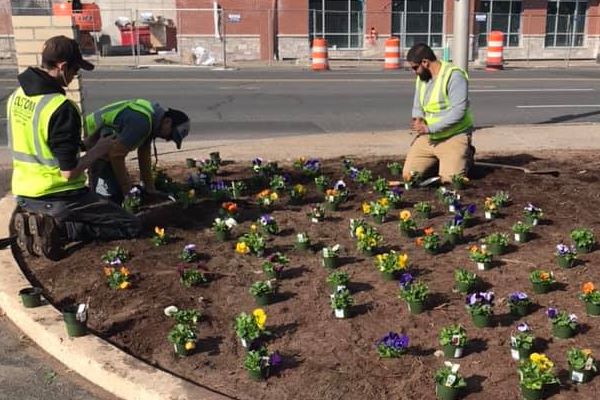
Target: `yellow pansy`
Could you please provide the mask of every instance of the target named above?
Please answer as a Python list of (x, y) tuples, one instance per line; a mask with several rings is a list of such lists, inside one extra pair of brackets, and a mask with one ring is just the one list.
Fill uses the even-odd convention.
[(531, 353), (530, 358), (531, 362), (533, 363), (543, 372), (551, 369), (554, 365), (548, 358), (548, 357), (543, 354), (535, 353)]
[(130, 285), (131, 284), (127, 281), (125, 281), (123, 282), (119, 285), (120, 290), (121, 289), (127, 289)]
[(165, 232), (164, 228), (163, 228), (156, 226), (154, 230), (155, 233), (158, 237), (163, 238), (165, 234)]
[(246, 243), (244, 242), (239, 242), (236, 244), (236, 248), (235, 251), (240, 254), (247, 254), (250, 250)]
[(188, 198), (191, 199), (195, 197), (195, 191), (196, 190), (192, 189), (188, 191)]
[(256, 224), (252, 224), (250, 227), (250, 229), (252, 232), (256, 232), (257, 230), (257, 226)]
[(196, 345), (197, 344), (193, 341), (187, 341), (185, 344), (185, 349), (189, 351), (195, 349)]
[(302, 194), (306, 193), (306, 188), (302, 185), (300, 184), (298, 184), (294, 186), (294, 191), (295, 189), (296, 193)]
[(277, 193), (276, 192), (272, 192), (270, 195), (270, 199), (273, 201), (279, 200), (277, 199), (279, 198)]
[(404, 253), (404, 254), (399, 255), (398, 260), (399, 265), (401, 269), (406, 269), (408, 265), (408, 261), (409, 259), (408, 254)]
[(253, 311), (253, 315), (255, 319), (255, 321), (257, 325), (260, 330), (264, 330), (267, 317), (267, 316), (263, 309), (256, 309)]
[(377, 240), (374, 238), (370, 238), (368, 242), (368, 245), (372, 247), (376, 246), (377, 244)]
[(383, 257), (385, 256), (382, 254), (378, 254), (376, 257), (376, 258), (379, 263), (383, 263), (387, 257)]
[(389, 205), (389, 200), (386, 198), (380, 198), (379, 200), (378, 198), (378, 202), (381, 206), (385, 207)]
[(400, 218), (402, 221), (406, 221), (410, 219), (411, 217), (411, 212), (407, 210), (402, 210), (400, 213)]
[(362, 202), (362, 210), (364, 214), (369, 214), (371, 211), (371, 207), (369, 203), (364, 202), (363, 204)]

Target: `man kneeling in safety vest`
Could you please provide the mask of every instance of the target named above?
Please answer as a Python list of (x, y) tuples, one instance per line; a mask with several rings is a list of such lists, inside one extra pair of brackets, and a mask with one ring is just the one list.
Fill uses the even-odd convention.
[(116, 133), (117, 138), (111, 147), (106, 157), (98, 160), (93, 164), (90, 171), (92, 188), (101, 196), (120, 204), (133, 186), (125, 164), (125, 157), (131, 151), (137, 148), (138, 163), (140, 171), (140, 177), (146, 192), (150, 194), (157, 193), (152, 177), (151, 164), (151, 146), (155, 138), (162, 138), (168, 141), (173, 140), (180, 150), (183, 139), (189, 134), (190, 122), (188, 115), (178, 110), (170, 109), (165, 110), (158, 104), (142, 99), (120, 101), (109, 105), (85, 117), (85, 130), (87, 137), (84, 141), (84, 146), (92, 147), (99, 137)]
[(36, 256), (45, 256), (53, 259), (61, 256), (63, 244), (70, 241), (109, 240), (129, 238), (139, 235), (142, 227), (139, 220), (117, 205), (103, 200), (87, 188), (85, 171), (98, 159), (104, 156), (115, 140), (111, 137), (105, 137), (99, 140), (95, 147), (80, 157), (81, 131), (82, 118), (78, 106), (67, 98), (64, 90), (75, 77), (80, 69), (91, 70), (95, 67), (83, 59), (77, 41), (63, 36), (56, 36), (45, 41), (42, 56), (42, 68), (31, 67), (18, 76), (19, 87), (7, 100), (8, 134), (13, 162), (12, 191), (18, 202), (10, 222), (10, 231), (20, 249)]
[(465, 71), (444, 61), (438, 61), (431, 48), (424, 44), (417, 44), (411, 48), (407, 54), (407, 60), (417, 76), (412, 113), (411, 132), (417, 135), (411, 144), (403, 169), (404, 180), (411, 180), (411, 173), (417, 173), (423, 176), (439, 162), (439, 175), (443, 183), (451, 182), (452, 176), (462, 174), (466, 176), (473, 161), (475, 149), (471, 144), (471, 136), (473, 128), (473, 118), (469, 108), (468, 91), (468, 77)]

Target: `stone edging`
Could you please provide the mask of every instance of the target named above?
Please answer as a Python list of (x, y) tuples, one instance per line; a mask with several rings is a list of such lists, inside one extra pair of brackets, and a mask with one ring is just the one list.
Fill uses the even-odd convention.
[[(231, 398), (198, 386), (155, 368), (131, 356), (98, 337), (91, 334), (80, 338), (72, 339), (67, 336), (61, 314), (51, 304), (29, 309), (23, 307), (18, 296), (19, 290), (30, 285), (13, 256), (10, 248), (0, 251), (0, 307), (15, 325), (45, 351), (67, 367), (106, 391), (122, 399), (133, 400), (223, 400)], [(8, 221), (15, 205), (14, 198), (9, 195), (0, 200), (0, 214), (5, 216), (4, 221)], [(8, 237), (8, 223), (0, 225), (0, 237)]]

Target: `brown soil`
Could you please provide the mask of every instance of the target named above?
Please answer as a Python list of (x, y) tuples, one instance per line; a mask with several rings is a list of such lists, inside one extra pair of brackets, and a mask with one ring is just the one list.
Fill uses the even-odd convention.
[[(600, 233), (599, 166), (593, 153), (577, 154), (576, 164), (565, 159), (558, 161), (524, 155), (489, 158), (485, 161), (516, 163), (531, 168), (559, 167), (561, 174), (558, 178), (545, 175), (527, 175), (517, 171), (478, 169), (470, 186), (462, 192), (465, 199), (478, 205), (479, 223), (465, 231), (468, 242), (437, 256), (428, 255), (411, 240), (400, 236), (397, 226), (397, 215), (380, 227), (387, 248), (408, 252), (412, 262), (412, 271), (428, 284), (434, 295), (429, 311), (413, 317), (398, 296), (398, 284), (383, 281), (370, 259), (358, 253), (348, 231), (348, 219), (359, 217), (362, 199), (376, 199), (376, 194), (351, 185), (352, 199), (338, 212), (329, 213), (325, 223), (312, 224), (306, 216), (308, 206), (288, 206), (286, 197), (273, 214), (284, 232), (269, 240), (267, 253), (283, 250), (292, 261), (280, 284), (278, 302), (264, 307), (268, 315), (267, 328), (275, 334), (268, 344), (269, 350), (279, 350), (284, 357), (283, 366), (265, 382), (251, 382), (243, 368), (244, 351), (234, 333), (233, 318), (241, 311), (251, 312), (256, 307), (248, 289), (252, 282), (264, 278), (260, 272), (261, 258), (234, 254), (235, 241), (218, 243), (209, 228), (218, 207), (207, 200), (185, 211), (174, 207), (155, 210), (146, 221), (149, 227), (159, 223), (180, 240), (159, 249), (146, 239), (87, 245), (56, 264), (29, 258), (24, 259), (32, 279), (40, 283), (51, 301), (58, 305), (70, 300), (91, 302), (89, 325), (102, 337), (143, 360), (199, 384), (239, 399), (381, 399), (385, 398), (434, 399), (433, 375), (444, 360), (433, 355), (438, 348), (437, 335), (443, 326), (459, 322), (467, 327), (470, 343), (465, 357), (460, 360), (461, 371), (468, 381), (468, 398), (517, 399), (519, 392), (516, 364), (510, 358), (509, 337), (516, 324), (504, 300), (511, 291), (525, 290), (540, 307), (525, 318), (539, 338), (537, 351), (544, 352), (554, 361), (563, 383), (555, 399), (593, 399), (600, 388), (599, 378), (581, 387), (569, 384), (565, 352), (573, 345), (591, 349), (600, 356), (599, 320), (587, 316), (577, 294), (583, 282), (590, 280), (600, 285), (600, 250), (580, 256), (580, 264), (571, 270), (559, 270), (553, 256), (555, 245), (562, 240), (569, 241), (568, 234), (573, 227), (586, 226)], [(478, 273), (497, 296), (495, 327), (475, 329), (464, 307), (464, 296), (453, 292), (453, 271), (461, 265), (475, 271), (475, 264), (468, 259), (468, 245), (495, 231), (508, 232), (528, 201), (543, 208), (546, 217), (529, 243), (512, 245), (498, 267)], [(351, 319), (335, 320), (329, 304), (329, 289), (318, 252), (322, 245), (339, 243), (346, 249), (342, 269), (350, 273), (356, 305)], [(176, 358), (166, 336), (173, 322), (163, 314), (164, 307), (174, 304), (181, 308), (197, 307), (202, 310), (197, 353), (187, 358)], [(127, 266), (138, 277), (132, 289), (124, 291), (109, 290), (102, 273), (101, 254), (117, 245), (125, 246), (134, 256)], [(187, 243), (196, 243), (215, 279), (205, 287), (186, 289), (181, 286), (175, 269), (181, 249)], [(543, 311), (550, 305), (578, 314), (584, 328), (573, 340), (552, 339), (551, 327)], [(411, 352), (397, 360), (379, 360), (373, 344), (390, 330), (410, 335)], [(481, 208), (484, 198), (499, 190), (508, 190), (513, 200), (500, 219), (484, 222)], [(528, 280), (528, 273), (536, 267), (554, 270), (560, 288), (546, 295), (534, 295)], [(429, 223), (439, 231), (449, 216), (435, 199), (433, 188), (408, 191), (405, 196), (407, 208), (420, 199), (434, 201), (438, 211)], [(242, 224), (236, 228), (235, 234), (245, 233), (260, 214), (252, 202), (243, 202)], [(316, 244), (314, 252), (293, 251), (295, 232), (306, 231)], [(231, 164), (222, 168), (221, 176), (226, 180), (250, 175), (248, 164)], [(387, 178), (386, 160), (355, 160), (355, 164), (369, 167)], [(333, 178), (341, 177), (341, 160), (326, 161), (324, 171)], [(168, 173), (181, 179), (189, 172), (175, 165)], [(319, 200), (313, 184), (309, 184), (309, 202)]]

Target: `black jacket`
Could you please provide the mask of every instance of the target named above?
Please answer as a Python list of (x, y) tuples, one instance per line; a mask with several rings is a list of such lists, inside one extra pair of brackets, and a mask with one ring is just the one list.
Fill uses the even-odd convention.
[[(60, 170), (67, 171), (74, 169), (77, 164), (77, 155), (80, 147), (82, 120), (79, 110), (69, 100), (60, 106), (52, 116), (49, 123), (48, 138), (48, 146), (58, 161)], [(32, 96), (56, 93), (65, 94), (64, 90), (58, 82), (41, 69), (30, 67), (18, 76), (18, 80), (20, 85), (27, 96)]]

